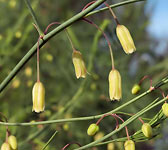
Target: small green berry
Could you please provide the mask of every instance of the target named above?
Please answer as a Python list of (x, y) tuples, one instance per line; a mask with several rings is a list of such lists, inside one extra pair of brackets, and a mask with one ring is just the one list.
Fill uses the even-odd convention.
[(139, 92), (141, 88), (139, 84), (135, 84), (132, 89), (132, 91), (131, 91), (133, 95), (135, 95)]
[(97, 124), (91, 124), (88, 129), (87, 132), (87, 133), (89, 136), (93, 136), (97, 131), (98, 133), (99, 127)]

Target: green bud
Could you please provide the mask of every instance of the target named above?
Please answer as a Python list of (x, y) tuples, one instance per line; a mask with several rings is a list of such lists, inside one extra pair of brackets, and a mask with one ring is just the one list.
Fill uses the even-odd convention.
[(130, 140), (127, 140), (124, 145), (125, 150), (135, 150), (135, 145), (134, 141)]
[(143, 133), (147, 138), (151, 138), (153, 135), (153, 133), (151, 125), (149, 123), (145, 123), (143, 124), (141, 129)]
[(4, 142), (1, 147), (1, 150), (11, 150), (10, 145), (6, 142)]
[(91, 124), (88, 129), (87, 132), (87, 133), (89, 136), (93, 136), (95, 133), (99, 131), (99, 126), (95, 124)]
[(17, 149), (17, 140), (15, 136), (11, 135), (10, 135), (8, 139), (8, 142), (12, 149), (15, 150)]
[(168, 117), (168, 104), (166, 103), (165, 102), (162, 106), (162, 110), (165, 116)]
[(132, 91), (131, 91), (133, 95), (135, 95), (139, 92), (141, 88), (139, 84), (135, 84), (132, 89)]

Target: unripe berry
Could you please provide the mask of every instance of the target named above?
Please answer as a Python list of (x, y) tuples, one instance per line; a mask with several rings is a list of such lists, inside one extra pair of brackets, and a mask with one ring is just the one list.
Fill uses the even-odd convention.
[(107, 150), (115, 150), (115, 144), (114, 143), (111, 143), (107, 144)]
[(168, 117), (168, 104), (166, 103), (165, 102), (162, 106), (162, 110), (165, 116)]
[(2, 144), (1, 149), (2, 150), (11, 150), (10, 145), (6, 142)]
[(11, 135), (8, 137), (8, 142), (10, 146), (13, 150), (16, 150), (17, 148), (17, 140), (15, 136)]
[(135, 84), (132, 89), (132, 91), (131, 91), (133, 95), (135, 95), (139, 92), (141, 88), (139, 84)]
[(141, 129), (143, 133), (147, 138), (151, 138), (153, 135), (153, 133), (151, 125), (149, 123), (145, 123), (143, 124)]
[(91, 124), (88, 129), (87, 132), (87, 133), (89, 136), (93, 136), (95, 133), (99, 131), (99, 126), (96, 124)]
[(135, 145), (134, 141), (130, 140), (127, 140), (124, 144), (124, 146), (125, 150), (135, 150)]

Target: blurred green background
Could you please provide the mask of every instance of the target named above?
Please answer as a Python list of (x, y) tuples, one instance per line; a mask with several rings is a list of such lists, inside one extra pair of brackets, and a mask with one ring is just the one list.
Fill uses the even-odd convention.
[[(166, 41), (166, 38), (156, 38), (153, 34), (149, 34), (151, 29), (151, 18), (156, 6), (143, 2), (139, 3), (131, 4), (115, 8), (114, 10), (121, 24), (125, 25), (129, 29), (132, 34), (137, 50), (133, 55), (126, 55), (122, 49), (116, 35), (115, 31), (116, 25), (109, 11), (105, 11), (94, 15), (89, 18), (103, 29), (111, 41), (114, 55), (116, 68), (120, 71), (122, 78), (122, 86), (123, 96), (120, 102), (113, 102), (109, 101), (108, 90), (108, 77), (111, 67), (111, 63), (109, 51), (107, 43), (102, 35), (92, 26), (82, 21), (77, 22), (68, 28), (69, 33), (75, 46), (82, 54), (89, 72), (86, 79), (76, 79), (72, 62), (72, 49), (64, 31), (58, 34), (43, 46), (40, 51), (40, 68), (41, 82), (43, 82), (46, 89), (46, 107), (45, 112), (38, 114), (32, 112), (32, 89), (33, 85), (36, 81), (36, 54), (32, 57), (0, 95), (0, 111), (7, 117), (9, 122), (26, 122), (86, 116), (101, 114), (110, 111), (128, 101), (134, 97), (131, 93), (132, 86), (136, 83), (145, 75), (151, 75), (154, 84), (156, 83), (166, 75), (168, 65), (167, 50), (167, 46), (163, 46), (163, 40)], [(24, 1), (12, 0), (0, 0), (0, 79), (0, 83), (5, 78), (14, 67), (36, 42), (38, 38), (38, 33), (32, 25), (33, 21)], [(115, 123), (113, 118), (107, 117), (100, 123), (100, 132), (94, 137), (89, 137), (86, 132), (89, 125), (97, 120), (55, 124), (49, 125), (46, 129), (44, 125), (33, 126), (17, 127), (13, 126), (9, 128), (12, 134), (16, 135), (19, 142), (19, 150), (40, 150), (56, 130), (60, 131), (46, 149), (51, 150), (60, 149), (69, 142), (76, 141), (83, 145), (87, 144), (115, 129)], [(50, 23), (56, 21), (63, 22), (82, 10), (89, 0), (78, 1), (74, 0), (30, 0), (35, 11), (39, 21), (43, 29)], [(125, 108), (121, 111), (131, 113), (135, 113), (154, 100), (158, 95), (161, 97), (160, 91), (156, 91)], [(157, 149), (162, 149), (164, 141), (166, 135), (160, 134), (163, 135), (150, 141), (141, 143), (136, 143), (136, 150), (145, 149), (152, 150)], [(141, 122), (135, 121), (128, 126), (130, 135), (141, 128)], [(0, 146), (5, 140), (5, 127), (0, 125)], [(150, 118), (156, 114), (160, 110), (160, 106), (143, 115)], [(149, 88), (149, 81), (146, 79), (142, 85), (141, 93)], [(124, 129), (110, 139), (127, 136)], [(123, 143), (115, 143), (115, 150), (123, 150)], [(94, 150), (107, 150), (106, 145), (101, 147), (91, 148)], [(43, 129), (42, 133), (37, 136), (33, 136), (37, 131)], [(120, 2), (119, 0), (109, 0), (109, 4)], [(167, 127), (165, 122), (163, 130), (164, 134)], [(168, 89), (166, 85), (161, 88), (165, 91)], [(123, 116), (124, 120), (129, 117)], [(162, 49), (161, 53), (157, 52)], [(71, 149), (75, 148), (71, 145)]]

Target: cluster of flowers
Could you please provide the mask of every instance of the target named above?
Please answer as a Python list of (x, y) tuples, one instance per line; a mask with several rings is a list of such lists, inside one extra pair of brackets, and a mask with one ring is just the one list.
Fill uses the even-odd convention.
[[(122, 96), (121, 79), (121, 77), (119, 72), (116, 68), (115, 70), (113, 56), (111, 47), (109, 47), (111, 53), (112, 65), (112, 69), (109, 74), (109, 95), (111, 100), (120, 100)], [(136, 49), (133, 40), (129, 31), (124, 25), (120, 25), (117, 20), (117, 25), (116, 30), (117, 36), (126, 54), (130, 54), (134, 52)], [(45, 89), (43, 85), (38, 78), (36, 83), (34, 85), (32, 93), (33, 97), (33, 108), (32, 110), (38, 113), (44, 111), (45, 105)], [(67, 34), (72, 46), (73, 51), (72, 55), (72, 59), (75, 70), (75, 72), (77, 79), (81, 78), (85, 78), (87, 73), (86, 67), (82, 55), (79, 51), (75, 49), (70, 38), (68, 34)], [(99, 30), (102, 32), (106, 39), (107, 40), (108, 40), (106, 35), (105, 34), (97, 25), (90, 21), (84, 18), (83, 20), (93, 25)], [(57, 23), (52, 23), (45, 29), (47, 30), (52, 25)], [(39, 46), (37, 49), (37, 55), (39, 55)], [(39, 74), (39, 66), (37, 69), (37, 74)], [(39, 61), (39, 56), (37, 56), (37, 60)], [(44, 38), (41, 36), (40, 36), (40, 38)], [(108, 43), (109, 45), (109, 41), (107, 41)], [(111, 8), (110, 9), (112, 12)]]

